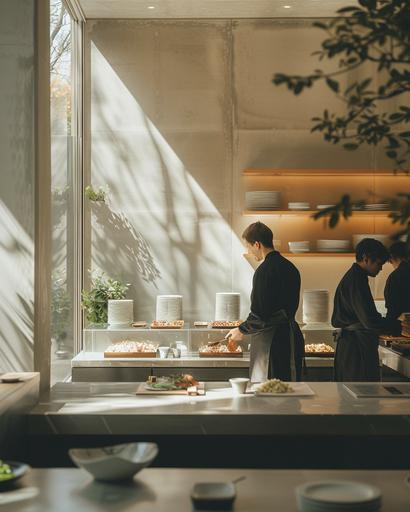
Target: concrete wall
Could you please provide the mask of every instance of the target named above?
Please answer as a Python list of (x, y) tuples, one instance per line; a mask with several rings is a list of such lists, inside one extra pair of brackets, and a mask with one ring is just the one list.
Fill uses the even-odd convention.
[(0, 148), (1, 161), (0, 170), (0, 372), (7, 370), (29, 370), (33, 368), (33, 324), (34, 272), (34, 148), (33, 144), (34, 44), (34, 2), (30, 0), (1, 0), (0, 5)]
[[(213, 319), (215, 291), (239, 291), (242, 295), (242, 316), (247, 314), (253, 269), (242, 256), (241, 231), (256, 218), (242, 216), (244, 187), (258, 188), (258, 183), (246, 184), (241, 174), (245, 168), (376, 168), (383, 165), (377, 152), (369, 148), (351, 153), (322, 142), (320, 135), (310, 133), (310, 118), (326, 108), (340, 112), (342, 107), (323, 84), (296, 98), (284, 88), (276, 88), (271, 83), (273, 72), (306, 73), (319, 66), (310, 54), (319, 47), (323, 34), (306, 20), (143, 21), (133, 20), (95, 20), (87, 23), (86, 44), (86, 127), (87, 181), (96, 186), (109, 186), (108, 204), (87, 204), (86, 265), (131, 283), (130, 296), (135, 299), (135, 318), (150, 320), (155, 316), (155, 295), (163, 293), (182, 293), (184, 297), (184, 319)], [(330, 233), (308, 219), (294, 217), (290, 219), (265, 218), (286, 251), (288, 239), (342, 238), (351, 234), (391, 229), (387, 223), (376, 225), (375, 219), (356, 220), (336, 233)], [(301, 271), (304, 288), (328, 288), (332, 295), (340, 278), (353, 262), (349, 257), (302, 258), (292, 258)], [(336, 187), (337, 197), (352, 184), (340, 181)], [(378, 279), (376, 294), (381, 295), (385, 278), (385, 274)], [(299, 185), (302, 190), (315, 189), (316, 185)], [(361, 182), (364, 195), (368, 184)], [(308, 195), (293, 200), (310, 200)], [(320, 198), (327, 203), (326, 191)]]

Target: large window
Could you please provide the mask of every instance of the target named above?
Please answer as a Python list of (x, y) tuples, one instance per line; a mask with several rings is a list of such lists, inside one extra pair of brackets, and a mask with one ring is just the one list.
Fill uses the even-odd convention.
[(67, 6), (62, 0), (50, 0), (50, 104), (51, 126), (51, 172), (52, 194), (52, 304), (51, 319), (52, 323), (51, 362), (51, 383), (68, 378), (70, 374), (70, 361), (75, 351), (76, 327), (77, 322), (78, 264), (77, 258), (79, 241), (78, 202), (77, 191), (80, 173), (80, 165), (78, 139), (79, 135), (78, 84), (80, 77), (78, 71), (78, 41), (76, 37), (78, 27)]

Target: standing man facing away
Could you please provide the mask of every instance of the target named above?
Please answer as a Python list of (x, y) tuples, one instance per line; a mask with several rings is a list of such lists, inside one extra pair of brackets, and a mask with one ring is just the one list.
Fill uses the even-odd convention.
[(380, 372), (378, 352), (378, 336), (381, 332), (388, 333), (397, 328), (398, 322), (390, 322), (378, 313), (369, 287), (368, 276), (374, 277), (378, 274), (389, 257), (387, 249), (382, 243), (374, 239), (365, 238), (356, 246), (356, 261), (344, 276), (338, 286), (335, 294), (332, 321), (333, 326), (341, 329), (341, 333), (337, 343), (335, 358), (335, 381), (380, 381)]
[(237, 328), (231, 330), (226, 337), (230, 337), (232, 341), (241, 341), (244, 335), (252, 335), (251, 352), (250, 377), (252, 382), (259, 382), (271, 378), (277, 378), (285, 381), (300, 380), (304, 350), (304, 339), (299, 327), (295, 320), (295, 314), (298, 308), (301, 282), (299, 271), (293, 264), (273, 248), (273, 234), (269, 227), (260, 222), (255, 222), (246, 228), (242, 236), (246, 243), (247, 249), (258, 261), (263, 261), (254, 273), (251, 297), (251, 311), (247, 319)]
[(403, 312), (410, 312), (410, 267), (409, 254), (407, 250), (407, 244), (404, 242), (397, 242), (391, 245), (389, 252), (390, 256), (389, 260), (394, 269), (387, 279), (384, 291), (385, 303), (387, 309), (387, 313), (386, 317), (391, 320), (396, 320)]

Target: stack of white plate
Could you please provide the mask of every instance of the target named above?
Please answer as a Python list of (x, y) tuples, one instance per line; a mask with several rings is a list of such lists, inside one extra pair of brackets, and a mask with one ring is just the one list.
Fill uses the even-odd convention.
[(156, 299), (156, 321), (167, 321), (182, 320), (182, 295), (159, 295)]
[(304, 484), (296, 488), (296, 493), (299, 512), (376, 512), (380, 510), (382, 501), (380, 490), (376, 487), (365, 483), (333, 480), (320, 481)]
[(362, 240), (366, 238), (370, 238), (378, 240), (386, 246), (390, 245), (391, 241), (389, 235), (379, 234), (356, 234), (354, 235), (353, 236), (353, 245), (355, 249), (357, 245), (361, 240)]
[(234, 321), (240, 319), (240, 293), (230, 293), (220, 292), (216, 294), (215, 317), (215, 321)]
[(108, 323), (110, 327), (124, 327), (129, 326), (133, 321), (133, 300), (120, 299), (122, 300), (108, 300)]
[(290, 252), (295, 253), (304, 253), (309, 252), (310, 248), (310, 242), (308, 241), (293, 241), (288, 243)]
[(308, 289), (303, 291), (303, 321), (305, 324), (316, 323), (328, 323), (329, 313), (329, 294), (327, 290), (321, 289)]
[(328, 208), (336, 206), (333, 204), (318, 204), (317, 207), (318, 210), (323, 210)]
[(288, 205), (288, 209), (291, 210), (309, 210), (310, 208), (310, 203), (308, 202), (289, 202)]
[(368, 204), (364, 205), (364, 209), (366, 210), (373, 211), (387, 210), (389, 206), (387, 203), (378, 203), (376, 204)]
[(280, 191), (247, 191), (245, 194), (245, 204), (247, 209), (264, 210), (274, 209), (280, 207)]
[(317, 240), (317, 250), (320, 252), (348, 252), (350, 245), (350, 240)]

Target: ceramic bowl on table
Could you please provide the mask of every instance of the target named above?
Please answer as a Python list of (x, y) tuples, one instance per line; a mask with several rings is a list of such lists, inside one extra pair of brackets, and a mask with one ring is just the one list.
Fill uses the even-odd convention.
[(149, 466), (158, 454), (158, 446), (154, 443), (149, 443), (142, 442), (138, 443), (130, 443), (98, 448), (74, 448), (69, 450), (69, 455), (74, 464), (90, 473), (96, 480), (107, 481), (118, 481), (130, 479), (143, 468)]
[(245, 394), (247, 389), (248, 384), (250, 380), (249, 378), (230, 378), (229, 381), (232, 387), (233, 393), (236, 395)]

